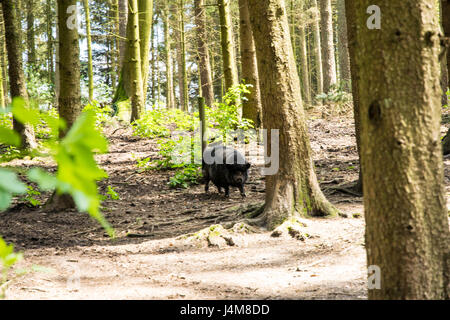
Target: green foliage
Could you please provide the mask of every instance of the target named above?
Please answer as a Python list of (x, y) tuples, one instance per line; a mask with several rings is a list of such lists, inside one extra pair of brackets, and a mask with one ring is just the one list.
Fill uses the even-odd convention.
[(0, 269), (1, 273), (0, 288), (0, 299), (4, 299), (6, 290), (6, 286), (8, 278), (8, 272), (11, 267), (23, 258), (22, 253), (18, 253), (14, 252), (14, 248), (13, 244), (7, 245), (5, 241), (0, 237)]
[(27, 188), (26, 196), (21, 198), (20, 200), (25, 202), (28, 206), (32, 207), (36, 207), (41, 205), (41, 204), (40, 200), (36, 199), (36, 196), (40, 196), (42, 194), (37, 190), (35, 190), (32, 186), (28, 185)]
[(120, 200), (120, 196), (119, 195), (112, 186), (108, 185), (106, 195), (102, 197), (102, 200), (104, 200), (108, 199), (108, 197), (112, 200)]
[(209, 129), (219, 129), (220, 135), (214, 138), (216, 141), (221, 140), (225, 143), (224, 138), (229, 131), (240, 130), (246, 130), (254, 128), (253, 120), (245, 119), (240, 119), (239, 115), (239, 111), (242, 107), (242, 101), (246, 100), (245, 95), (250, 93), (249, 89), (250, 85), (240, 84), (229, 89), (223, 98), (221, 102), (217, 102), (211, 107), (206, 107), (205, 110)]
[(26, 185), (19, 180), (14, 172), (6, 169), (0, 168), (0, 212), (8, 208), (12, 199), (13, 195), (26, 193), (27, 189)]
[(316, 96), (316, 99), (319, 100), (323, 101), (324, 104), (332, 104), (330, 103), (338, 104), (350, 102), (352, 100), (352, 96), (351, 93), (346, 92), (344, 88), (344, 82), (340, 82), (340, 83), (332, 85), (329, 92), (327, 93), (322, 93)]
[(83, 112), (93, 112), (95, 115), (95, 125), (98, 130), (102, 130), (106, 124), (108, 124), (112, 122), (113, 118), (112, 119), (113, 109), (108, 105), (102, 105), (98, 102), (95, 100), (85, 106), (83, 110)]
[(168, 137), (172, 130), (192, 131), (194, 126), (194, 117), (178, 109), (171, 109), (169, 110), (161, 108), (156, 108), (156, 109), (144, 112), (140, 119), (133, 122), (134, 134), (141, 137), (150, 138)]
[(35, 71), (34, 68), (29, 68), (26, 75), (27, 81), (27, 91), (29, 96), (30, 102), (31, 107), (35, 109), (46, 110), (50, 110), (54, 100), (54, 86), (50, 83), (46, 77), (41, 77), (38, 72)]
[(174, 177), (170, 178), (169, 185), (172, 188), (177, 188), (179, 187), (186, 188), (191, 185), (195, 185), (199, 184), (199, 180), (202, 176), (199, 165), (191, 164), (181, 170), (177, 171)]
[[(107, 152), (107, 141), (95, 127), (96, 116), (93, 110), (88, 110), (79, 117), (61, 141), (53, 140), (48, 142), (48, 147), (53, 158), (59, 166), (56, 177), (38, 168), (31, 169), (28, 173), (28, 178), (32, 181), (37, 183), (41, 190), (51, 190), (56, 189), (59, 194), (66, 193), (71, 195), (75, 202), (79, 211), (87, 212), (101, 224), (112, 237), (114, 235), (113, 230), (104, 218), (99, 209), (101, 198), (98, 193), (96, 181), (107, 177), (106, 172), (99, 168), (94, 158), (94, 152)], [(35, 125), (41, 120), (46, 121), (53, 137), (58, 137), (58, 130), (65, 127), (63, 122), (47, 114), (42, 114), (37, 110), (26, 107), (23, 99), (15, 98), (12, 104), (12, 112), (18, 121)], [(10, 204), (13, 195), (26, 193), (27, 187), (17, 177), (15, 173), (10, 170), (0, 168), (0, 211), (5, 210)], [(2, 128), (2, 142), (10, 138), (3, 138), (12, 136), (12, 130), (8, 128)], [(34, 195), (32, 190), (28, 189), (27, 197), (32, 201), (30, 197)]]
[(112, 237), (113, 231), (102, 215), (99, 210), (100, 204), (100, 197), (98, 193), (96, 181), (107, 177), (106, 172), (99, 168), (94, 158), (94, 152), (107, 152), (107, 141), (95, 127), (95, 114), (91, 111), (87, 111), (80, 116), (66, 135), (54, 149), (54, 158), (58, 164), (57, 181), (57, 191), (60, 193), (69, 193), (73, 198), (79, 211), (88, 213), (101, 223), (101, 224)]

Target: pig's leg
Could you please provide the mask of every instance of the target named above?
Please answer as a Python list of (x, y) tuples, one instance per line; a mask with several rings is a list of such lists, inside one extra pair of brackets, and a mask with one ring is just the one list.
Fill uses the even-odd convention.
[(230, 191), (229, 186), (226, 186), (225, 189), (225, 197), (228, 198), (229, 198), (230, 194), (229, 196), (229, 189)]
[(247, 197), (246, 196), (244, 188), (244, 185), (240, 185), (242, 186), (239, 186), (239, 190), (242, 197), (243, 198)]

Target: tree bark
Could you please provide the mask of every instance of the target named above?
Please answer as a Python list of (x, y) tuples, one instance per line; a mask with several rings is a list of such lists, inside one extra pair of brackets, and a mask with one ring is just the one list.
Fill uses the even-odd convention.
[(321, 49), (322, 45), (321, 43), (320, 28), (320, 13), (319, 8), (317, 4), (317, 0), (313, 0), (313, 6), (316, 10), (316, 15), (314, 18), (313, 31), (314, 37), (315, 57), (316, 67), (317, 89), (317, 94), (324, 93), (324, 85), (322, 57)]
[[(366, 228), (367, 265), (380, 267), (381, 289), (369, 289), (369, 299), (448, 299), (448, 270), (445, 266), (445, 260), (449, 261), (449, 228), (443, 182), (444, 178), (441, 146), (440, 142), (441, 94), (439, 81), (440, 69), (438, 56), (441, 50), (435, 0), (394, 1), (381, 0), (376, 2), (382, 13), (382, 30), (371, 30), (365, 27), (358, 27), (356, 60), (359, 70), (359, 97), (361, 120), (361, 153), (363, 172), (364, 200)], [(365, 26), (368, 18), (367, 7), (373, 3), (369, 0), (355, 1), (356, 26)]]
[[(67, 13), (68, 7), (77, 5), (77, 0), (58, 0), (58, 15), (59, 45), (59, 102), (58, 106), (59, 112), (59, 116), (64, 119), (69, 130), (81, 113), (81, 99), (80, 76), (80, 55), (78, 26), (69, 26), (68, 22), (70, 17), (74, 13)], [(62, 136), (66, 133), (61, 132)]]
[(126, 55), (128, 59), (125, 63), (124, 68), (127, 68), (129, 76), (129, 80), (131, 83), (130, 94), (132, 110), (131, 117), (131, 122), (132, 122), (138, 119), (144, 107), (144, 100), (143, 85), (142, 81), (143, 77), (141, 67), (142, 69), (141, 56), (140, 57), (141, 50), (140, 46), (139, 15), (138, 0), (129, 0), (129, 12), (127, 33), (127, 37), (129, 40), (128, 52)]
[[(260, 80), (263, 110), (264, 128), (270, 132), (271, 129), (280, 129), (279, 144), (279, 169), (276, 174), (266, 176), (266, 200), (264, 212), (262, 217), (269, 228), (273, 228), (290, 218), (300, 213), (307, 215), (320, 216), (336, 214), (337, 210), (328, 202), (321, 191), (315, 174), (305, 116), (301, 99), (299, 78), (297, 73), (290, 39), (288, 22), (283, 0), (249, 0), (250, 16), (255, 40)], [(269, 137), (268, 150), (271, 150), (272, 145)]]
[(123, 66), (123, 62), (125, 58), (125, 53), (127, 45), (127, 38), (126, 40), (127, 33), (128, 9), (128, 0), (118, 0), (119, 20), (119, 37), (120, 35), (119, 42), (119, 64), (120, 64), (118, 72), (120, 75), (120, 70), (121, 70)]
[[(131, 12), (132, 2), (133, 0), (129, 0), (127, 27), (127, 34), (126, 38), (129, 44), (125, 47), (124, 59), (117, 88), (112, 102), (117, 105), (122, 102), (131, 100), (131, 115), (130, 122), (139, 119), (144, 108), (146, 100), (146, 92), (149, 68), (150, 39), (152, 26), (152, 17), (153, 0), (136, 0), (137, 6), (136, 12)], [(139, 69), (141, 74), (139, 79), (135, 77), (137, 58), (140, 64)], [(139, 55), (135, 56), (135, 45), (137, 45), (139, 50)], [(137, 21), (129, 21), (134, 18)], [(140, 84), (135, 83), (138, 79)], [(135, 31), (139, 33), (136, 37)], [(141, 90), (136, 88), (141, 87)]]
[(209, 51), (207, 43), (208, 40), (206, 26), (206, 15), (204, 6), (206, 2), (203, 0), (194, 0), (195, 12), (195, 18), (197, 30), (197, 34), (198, 60), (199, 70), (201, 82), (201, 89), (202, 95), (205, 99), (206, 106), (212, 106), (214, 102), (214, 94), (212, 82), (211, 68), (209, 55)]
[(142, 81), (142, 86), (144, 101), (145, 105), (148, 85), (149, 63), (151, 34), (153, 27), (153, 0), (138, 0), (139, 16), (139, 30), (140, 52), (141, 63)]
[(89, 101), (93, 101), (94, 97), (93, 73), (92, 49), (91, 30), (90, 15), (89, 4), (88, 0), (83, 0), (84, 9), (85, 11), (86, 33), (87, 42), (88, 58), (88, 83)]
[(347, 25), (345, 9), (345, 0), (337, 0), (338, 10), (338, 53), (339, 61), (340, 81), (343, 82), (343, 89), (348, 92), (350, 92), (350, 78), (351, 80), (350, 70), (349, 51), (348, 46)]
[(170, 25), (169, 4), (169, 0), (164, 0), (164, 36), (165, 40), (166, 62), (166, 104), (168, 109), (175, 108), (175, 101), (173, 87), (173, 73), (172, 54), (170, 32)]
[(188, 85), (187, 77), (186, 56), (186, 48), (185, 33), (184, 10), (184, 0), (179, 0), (179, 18), (180, 40), (180, 45), (179, 49), (180, 55), (180, 81), (179, 85), (181, 91), (184, 93), (179, 96), (183, 98), (181, 101), (182, 110), (186, 112), (188, 111), (189, 102)]
[[(441, 0), (441, 13), (442, 25), (444, 32), (445, 37), (450, 39), (450, 0)], [(443, 72), (447, 71), (447, 83), (442, 83), (442, 88), (448, 88), (449, 86), (448, 80), (450, 76), (450, 55), (449, 48), (447, 48), (446, 57), (444, 55), (443, 59), (442, 64), (444, 68)], [(447, 133), (443, 139), (443, 151), (444, 155), (450, 154), (450, 130), (448, 130)], [(448, 103), (448, 101), (444, 101), (448, 98), (445, 91), (442, 103)]]
[(26, 16), (27, 24), (27, 54), (28, 58), (27, 61), (29, 66), (35, 69), (37, 60), (36, 59), (36, 51), (35, 36), (35, 32), (34, 21), (35, 23), (34, 6), (35, 4), (33, 0), (27, 0), (26, 2), (26, 6), (27, 18)]
[[(302, 85), (302, 96), (306, 103), (311, 103), (311, 93), (309, 77), (309, 73), (307, 53), (306, 38), (305, 31), (306, 23), (302, 18), (299, 24), (299, 39), (300, 61), (300, 66), (301, 70), (300, 70)], [(305, 1), (301, 0), (301, 16), (304, 17), (305, 5)]]
[(332, 85), (336, 84), (337, 80), (335, 56), (333, 34), (332, 13), (331, 0), (319, 0), (320, 4), (321, 28), (322, 59), (324, 79), (323, 89), (325, 93), (328, 93)]
[(256, 51), (253, 34), (251, 26), (248, 4), (248, 0), (239, 0), (240, 24), (241, 59), (242, 77), (246, 84), (250, 84), (250, 93), (245, 96), (246, 100), (243, 101), (242, 108), (243, 108), (242, 117), (252, 120), (254, 122), (255, 128), (260, 128), (262, 125), (262, 113), (261, 96), (259, 84), (259, 79), (257, 65)]
[(351, 74), (351, 78), (353, 102), (354, 121), (355, 131), (355, 135), (359, 161), (359, 176), (354, 188), (357, 192), (362, 192), (363, 188), (362, 182), (361, 153), (360, 133), (361, 129), (360, 121), (359, 100), (359, 71), (358, 66), (356, 63), (356, 51), (358, 47), (356, 34), (357, 30), (356, 14), (354, 1), (345, 0), (347, 26), (347, 37)]
[(225, 91), (234, 86), (239, 84), (238, 74), (236, 62), (235, 51), (235, 44), (233, 36), (232, 20), (231, 11), (230, 4), (231, 6), (231, 0), (218, 0), (221, 34), (221, 42), (223, 65), (223, 71), (225, 83)]
[[(8, 70), (10, 82), (10, 91), (11, 99), (17, 97), (22, 97), (27, 105), (28, 103), (28, 96), (25, 77), (23, 69), (22, 53), (19, 41), (21, 31), (18, 26), (16, 15), (16, 3), (12, 0), (3, 0), (2, 4), (3, 10), (3, 15), (5, 27), (5, 37), (8, 60)], [(21, 135), (21, 149), (33, 149), (37, 147), (33, 127), (29, 125), (25, 125), (19, 122), (14, 117), (13, 122), (13, 129)]]

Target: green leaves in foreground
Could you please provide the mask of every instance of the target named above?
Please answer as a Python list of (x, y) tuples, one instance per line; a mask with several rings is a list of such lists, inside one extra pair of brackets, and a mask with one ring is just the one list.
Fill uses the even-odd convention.
[(11, 201), (13, 195), (17, 194), (21, 194), (26, 193), (27, 189), (26, 185), (19, 180), (14, 172), (6, 169), (0, 168), (0, 212), (8, 208)]
[[(56, 189), (59, 194), (71, 194), (79, 211), (87, 212), (103, 226), (111, 237), (115, 236), (113, 230), (104, 218), (100, 211), (101, 196), (97, 192), (97, 181), (107, 177), (106, 172), (99, 168), (94, 158), (94, 152), (107, 152), (107, 142), (100, 132), (96, 130), (95, 124), (96, 116), (94, 112), (90, 111), (82, 113), (61, 141), (55, 141), (48, 144), (53, 157), (59, 166), (56, 177), (38, 168), (31, 169), (28, 173), (28, 177), (31, 181), (36, 182), (41, 190), (48, 191)], [(64, 129), (65, 125), (60, 119), (39, 118), (39, 111), (27, 107), (23, 99), (15, 98), (12, 103), (12, 113), (18, 121), (35, 125), (41, 120), (46, 122), (56, 137), (58, 129)], [(17, 177), (15, 173), (10, 170), (0, 168), (0, 211), (8, 209), (13, 195), (26, 193), (27, 187)], [(15, 145), (20, 144), (20, 138), (13, 130), (0, 126), (0, 143)]]
[[(107, 152), (107, 141), (95, 127), (95, 114), (92, 112), (85, 112), (80, 116), (66, 135), (56, 147), (54, 158), (58, 164), (57, 181), (57, 190), (61, 193), (69, 193), (73, 198), (77, 206), (79, 211), (88, 212), (93, 218), (97, 219), (111, 236), (113, 236), (113, 230), (101, 214), (99, 210), (100, 206), (100, 196), (97, 189), (97, 181), (107, 177), (106, 172), (98, 167), (94, 157), (94, 152)], [(45, 180), (50, 184), (50, 180)]]
[(16, 263), (23, 258), (22, 253), (15, 253), (13, 244), (7, 245), (5, 241), (0, 237), (0, 272), (1, 276), (0, 281), (0, 299), (4, 299), (5, 295), (8, 270)]

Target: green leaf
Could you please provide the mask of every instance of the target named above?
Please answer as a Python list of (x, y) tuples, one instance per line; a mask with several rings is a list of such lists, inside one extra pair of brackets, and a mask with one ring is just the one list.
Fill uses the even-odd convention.
[(20, 138), (19, 134), (13, 130), (7, 128), (1, 127), (0, 128), (0, 143), (16, 146), (16, 147), (20, 146), (21, 139)]
[(14, 172), (4, 169), (0, 168), (0, 190), (4, 190), (10, 193), (15, 194), (22, 194), (26, 192), (27, 190), (26, 185), (19, 180)]
[(28, 173), (28, 178), (33, 182), (37, 183), (40, 189), (47, 191), (54, 190), (57, 184), (57, 180), (54, 176), (39, 168), (32, 168)]
[(14, 97), (12, 103), (12, 112), (15, 119), (16, 119), (23, 124), (28, 123), (33, 125), (37, 125), (39, 122), (39, 111), (35, 109), (27, 107), (26, 104), (25, 100), (21, 97)]

